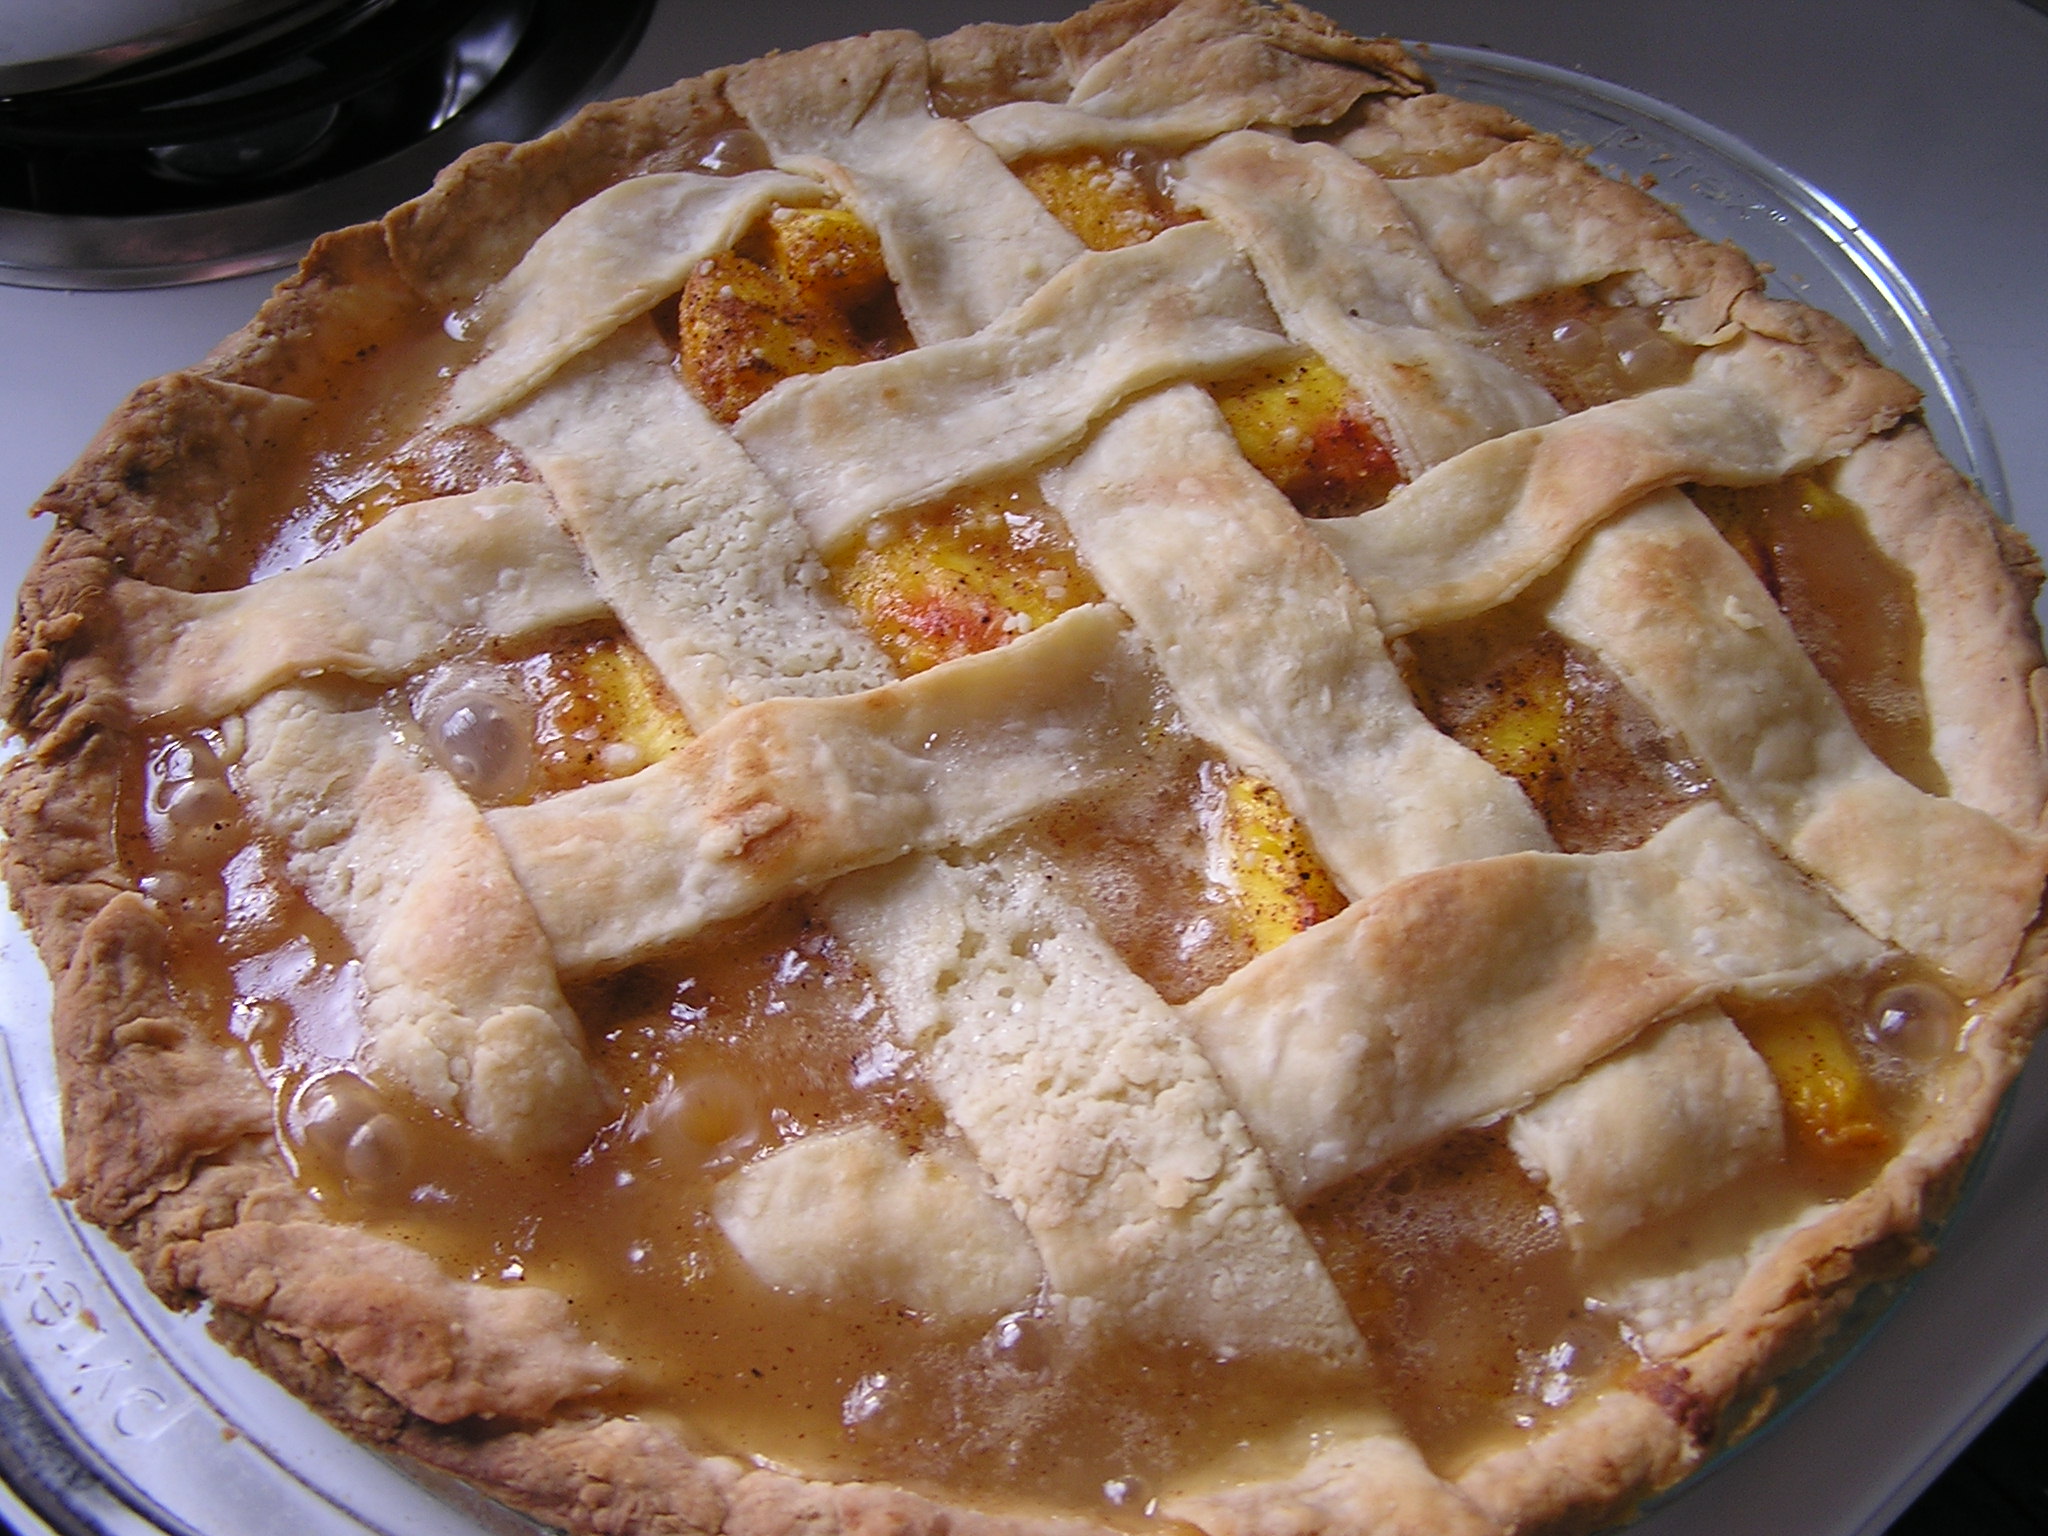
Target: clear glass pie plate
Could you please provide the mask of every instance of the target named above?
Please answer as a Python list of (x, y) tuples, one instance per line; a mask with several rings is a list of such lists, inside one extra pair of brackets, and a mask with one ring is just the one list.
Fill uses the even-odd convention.
[[(0, 1163), (0, 1479), (17, 1490), (17, 1505), (0, 1486), (0, 1525), (97, 1536), (232, 1536), (289, 1529), (301, 1536), (465, 1536), (538, 1530), (529, 1521), (347, 1439), (271, 1382), (212, 1344), (199, 1317), (171, 1315), (154, 1301), (125, 1257), (52, 1195), (62, 1176), (59, 1110), (48, 1032), (50, 985), (12, 913), (0, 925), (0, 1145), (12, 1150)], [(1855, 326), (1875, 353), (1925, 390), (1927, 419), (1951, 455), (2005, 513), (2005, 485), (1987, 432), (1949, 350), (1910, 283), (1844, 208), (1718, 131), (1647, 97), (1563, 70), (1465, 48), (1432, 47), (1422, 55), (1445, 89), (1498, 104), (1584, 148), (1597, 165), (1653, 187), (1708, 237), (1733, 241), (1771, 268), (1771, 289), (1833, 312)]]

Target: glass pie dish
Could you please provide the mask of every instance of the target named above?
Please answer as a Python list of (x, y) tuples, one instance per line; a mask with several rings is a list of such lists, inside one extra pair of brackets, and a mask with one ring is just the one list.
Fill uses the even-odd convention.
[[(459, 1532), (532, 1529), (530, 1523), (348, 1441), (207, 1339), (201, 1319), (164, 1314), (122, 1256), (77, 1224), (49, 1192), (59, 1179), (56, 1089), (41, 1021), (48, 1017), (48, 990), (22, 936), (9, 926), (0, 981), (7, 1002), (0, 1117), (26, 1155), (12, 1163), (0, 1188), (0, 1441), (0, 1470), (53, 1530), (193, 1532), (211, 1536), (246, 1525), (253, 1510), (314, 1532)], [(1775, 289), (1849, 319), (1877, 355), (1926, 390), (1928, 419), (1946, 449), (2004, 511), (2004, 491), (1988, 439), (1947, 350), (1911, 286), (1846, 213), (1815, 190), (1706, 127), (1636, 95), (1557, 70), (1463, 50), (1433, 49), (1423, 54), (1445, 88), (1499, 105), (1586, 148), (1596, 164), (1638, 182), (1646, 177), (1709, 238), (1729, 238), (1772, 267)]]

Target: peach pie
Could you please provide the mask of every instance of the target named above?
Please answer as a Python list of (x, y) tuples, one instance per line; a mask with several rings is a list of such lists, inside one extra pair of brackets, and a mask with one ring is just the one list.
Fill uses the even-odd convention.
[(1255, 0), (1109, 0), (1060, 24), (878, 33), (723, 70), (464, 158), (421, 200), (323, 240), (251, 324), (197, 367), (144, 386), (42, 504), (56, 529), (25, 590), (10, 653), (6, 868), (55, 981), (71, 1201), (131, 1253), (153, 1289), (347, 1428), (575, 1532), (689, 1533), (1501, 1533), (1617, 1519), (1744, 1429), (1868, 1284), (1913, 1264), (2042, 1014), (2048, 678), (2030, 616), (2035, 559), (1933, 447), (1913, 391), (1831, 318), (1769, 296), (1750, 261), (1501, 111), (1441, 95), (1403, 49)]

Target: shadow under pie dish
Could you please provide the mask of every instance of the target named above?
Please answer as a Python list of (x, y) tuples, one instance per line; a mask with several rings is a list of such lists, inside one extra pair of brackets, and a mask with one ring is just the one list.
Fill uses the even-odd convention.
[(1747, 264), (1498, 116), (1431, 96), (1397, 53), (1244, 7), (1096, 11), (1061, 28), (882, 37), (744, 67), (469, 165), (428, 201), (327, 245), (243, 339), (145, 394), (52, 498), (61, 532), (30, 585), (16, 659), (13, 878), (60, 982), (74, 1193), (174, 1302), (210, 1297), (218, 1330), (340, 1418), (565, 1525), (740, 1528), (807, 1520), (1165, 1516), (1208, 1528), (1485, 1529), (1616, 1508), (1677, 1475), (1870, 1273), (1901, 1263), (2031, 1030), (2039, 794), (2025, 560), (1928, 448), (1907, 390), (1823, 319), (1764, 299)]

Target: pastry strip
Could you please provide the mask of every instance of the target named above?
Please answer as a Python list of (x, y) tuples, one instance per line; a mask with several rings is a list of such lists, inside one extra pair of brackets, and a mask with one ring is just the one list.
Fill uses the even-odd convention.
[(1954, 797), (2022, 831), (2042, 831), (2048, 816), (2048, 761), (2039, 749), (2048, 715), (2048, 680), (2036, 646), (2026, 565), (2013, 569), (1988, 506), (1944, 458), (1923, 425), (1914, 423), (1888, 437), (1869, 440), (1834, 469), (1833, 488), (1858, 506), (1875, 545), (1909, 574), (1919, 602), (1921, 692), (1931, 725), (1931, 748)]
[(1056, 894), (1050, 871), (1022, 860), (1008, 869), (917, 856), (837, 883), (823, 897), (835, 929), (874, 974), (902, 1042), (918, 1053), (922, 1074), (1038, 1244), (1053, 1291), (1083, 1322), (1119, 1324), (1144, 1336), (1192, 1343), (1220, 1354), (1289, 1352), (1336, 1367), (1362, 1364), (1363, 1343), (1306, 1237), (1278, 1199), (1271, 1170), (1172, 1009), (1133, 975), (1083, 917)]
[(999, 650), (960, 660), (876, 690), (844, 699), (768, 701), (734, 713), (697, 740), (635, 775), (487, 813), (565, 971), (576, 973), (625, 964), (777, 898), (917, 848), (938, 849), (981, 841), (1044, 807), (1113, 781), (1150, 713), (1150, 674), (1133, 655), (1115, 611), (1098, 605), (1072, 612)]
[(925, 41), (910, 32), (884, 32), (761, 60), (735, 71), (725, 95), (767, 142), (777, 159), (825, 180), (877, 232), (905, 321), (920, 346), (971, 334), (1022, 301), (1084, 248), (963, 124), (934, 116), (927, 101)]
[(2016, 833), (1979, 811), (1920, 791), (1887, 769), (1864, 743), (1760, 582), (1707, 519), (1678, 492), (1653, 497), (1586, 540), (1548, 614), (1556, 630), (1599, 655), (1660, 722), (1708, 766), (1728, 800), (1794, 861), (1826, 885), (1851, 915), (1874, 933), (1949, 970), (1970, 993), (1990, 986), (2003, 976), (2040, 902), (2048, 844)]
[(1688, 380), (1484, 442), (1426, 473), (1371, 513), (1312, 524), (1370, 595), (1387, 633), (1398, 634), (1480, 612), (1507, 600), (1564, 559), (1585, 531), (1651, 491), (1685, 481), (1738, 485), (1766, 483), (1844, 454), (1889, 419), (1870, 415), (1867, 401), (1794, 347), (1754, 334), (1703, 355)]
[(1138, 246), (1078, 257), (1028, 301), (976, 335), (923, 348), (888, 359), (785, 380), (747, 410), (735, 424), (734, 434), (787, 497), (820, 549), (829, 554), (878, 513), (925, 503), (955, 489), (1032, 467), (1080, 438), (1091, 422), (1129, 395), (1161, 382), (1218, 375), (1293, 350), (1277, 329), (1258, 282), (1219, 229), (1198, 222), (1171, 229)]
[[(1261, 1219), (1280, 1234), (1279, 1244), (1288, 1254), (1279, 1283), (1293, 1291), (1308, 1289), (1314, 1297), (1321, 1333), (1301, 1345), (1314, 1353), (1332, 1354), (1349, 1361), (1358, 1349), (1356, 1335), (1332, 1294), (1304, 1239), (1285, 1212), (1273, 1206)], [(1162, 1217), (1148, 1195), (1139, 1190), (1141, 1201), (1135, 1219), (1155, 1230), (1140, 1232), (1134, 1240), (1141, 1252), (1146, 1245), (1164, 1246), (1175, 1251), (1196, 1242), (1207, 1242), (1209, 1254), (1220, 1252), (1236, 1273), (1248, 1263), (1255, 1268), (1264, 1250), (1262, 1246), (1247, 1260), (1239, 1258), (1222, 1235), (1205, 1237), (1199, 1223), (1177, 1222)], [(1177, 1285), (1196, 1298), (1210, 1297), (1205, 1271), (1194, 1275), (1173, 1269), (1162, 1260), (1150, 1264), (1144, 1276), (1156, 1286), (1142, 1300), (1140, 1324), (1152, 1323), (1157, 1315), (1183, 1304), (1174, 1293)], [(1098, 940), (1094, 940), (1090, 958), (1106, 980), (1104, 984), (1112, 995), (1142, 995), (1142, 1001), (1136, 1005), (1156, 1025), (1156, 1015), (1166, 1010)], [(563, 902), (589, 911), (618, 910), (616, 903), (590, 899), (587, 886), (593, 875), (592, 867), (572, 859), (563, 862)], [(927, 680), (942, 682), (962, 676), (958, 669), (964, 665), (973, 673), (986, 672), (991, 664), (1002, 665), (1005, 657), (1026, 654), (1053, 637), (1054, 625), (1045, 631), (1013, 643), (1006, 651), (925, 674)], [(1121, 1308), (1131, 1299), (1115, 1293), (1100, 1272), (1099, 1261), (1093, 1261), (1090, 1269), (1068, 1274), (1068, 1294), (1080, 1300), (1106, 1300)], [(1125, 1092), (1138, 1106), (1117, 1119), (1143, 1123), (1173, 1114), (1187, 1095), (1183, 1092), (1163, 1103), (1150, 1101), (1127, 1085)], [(1270, 1188), (1270, 1177), (1256, 1166), (1249, 1172), (1241, 1168), (1210, 1205), (1214, 1211), (1228, 1211), (1230, 1200), (1242, 1197), (1246, 1186)], [(584, 502), (560, 473), (561, 466), (528, 441), (528, 453), (545, 474), (556, 481), (557, 493), (572, 513)], [(769, 686), (773, 686), (789, 663), (788, 638), (770, 630), (762, 634), (762, 655), (769, 659)], [(1069, 1137), (1076, 1157), (1084, 1163), (1103, 1154), (1090, 1149), (1087, 1132), (1070, 1130)], [(1115, 1197), (1132, 1192), (1128, 1186), (1119, 1185), (1104, 1192), (1100, 1200), (1106, 1220), (1116, 1218)], [(1071, 765), (1063, 762), (1044, 776), (1056, 793), (1070, 782)], [(1026, 1182), (1021, 1191), (1032, 1198), (1042, 1219), (1058, 1211)], [(600, 838), (596, 841), (607, 854), (633, 845), (631, 832), (622, 839)], [(1023, 780), (1032, 767), (1027, 761), (1020, 773), (1018, 760), (1013, 757), (1001, 765), (1006, 773)], [(977, 687), (969, 691), (982, 702), (1007, 690)], [(518, 442), (528, 430), (519, 419), (508, 425), (508, 433)], [(864, 701), (846, 701), (856, 712), (869, 713), (874, 694)], [(608, 561), (593, 542), (591, 557), (602, 573)], [(1035, 681), (1061, 687), (1062, 677), (1048, 678), (1042, 671)], [(1240, 1146), (1244, 1147), (1241, 1123), (1229, 1116)], [(1193, 1069), (1207, 1078), (1212, 1093), (1214, 1080), (1197, 1061)], [(1195, 1157), (1221, 1158), (1222, 1153), (1190, 1150)], [(647, 780), (656, 770), (649, 770), (629, 781), (637, 785)], [(594, 464), (602, 464), (606, 457), (599, 451), (587, 455)], [(1071, 925), (1080, 921), (1073, 913), (1064, 913), (1061, 919)], [(506, 834), (509, 817), (499, 818), (497, 830)], [(1083, 620), (1083, 624), (1100, 624), (1103, 618), (1099, 614)], [(1097, 1126), (1095, 1131), (1106, 1139), (1112, 1126)], [(715, 713), (719, 706), (717, 700), (707, 699), (707, 708)], [(1296, 1347), (1293, 1333), (1281, 1341), (1288, 1347)], [(1246, 1148), (1239, 1161), (1248, 1156), (1255, 1161), (1257, 1153)], [(1110, 1292), (1106, 1297), (1084, 1288), (1090, 1286)], [(1071, 630), (1078, 615), (1072, 615), (1063, 621)], [(1220, 1113), (1228, 1116), (1228, 1109), (1219, 1103), (1213, 1107)], [(1006, 1188), (1003, 1192), (1015, 1200), (1019, 1196)], [(705, 749), (702, 741), (687, 752)], [(539, 414), (537, 409), (531, 417), (521, 413), (527, 422)], [(633, 520), (625, 519), (622, 526), (630, 529)], [(1167, 1082), (1159, 1086), (1171, 1089), (1177, 1085)], [(1191, 1223), (1197, 1228), (1191, 1236), (1187, 1229)], [(913, 737), (922, 747), (924, 736)], [(1065, 757), (1068, 752), (1063, 748), (1056, 756)], [(1082, 984), (1070, 978), (1070, 985)], [(601, 362), (597, 367), (612, 366)]]
[(367, 681), (395, 680), (462, 646), (602, 617), (607, 612), (576, 549), (550, 516), (547, 492), (535, 485), (513, 484), (401, 507), (343, 547), (312, 563), (230, 592), (190, 593), (123, 579), (111, 591), (129, 655), (129, 679), (138, 715), (217, 720), (294, 678), (334, 672)]
[(1719, 1230), (1696, 1234), (1674, 1253), (1675, 1244), (1648, 1245), (1648, 1253), (1631, 1254), (1628, 1243), (1605, 1254), (1607, 1272), (1589, 1277), (1587, 1295), (1592, 1311), (1620, 1318), (1649, 1358), (1670, 1360), (1684, 1357), (1724, 1332), (1731, 1314), (1741, 1316), (1746, 1309), (1731, 1306), (1740, 1290), (1760, 1279), (1768, 1289), (1766, 1306), (1782, 1304), (1784, 1280), (1770, 1274), (1769, 1256), (1786, 1251), (1791, 1237), (1841, 1207), (1839, 1202), (1813, 1199), (1803, 1192), (1762, 1180), (1730, 1185), (1730, 1194), (1750, 1197), (1739, 1219), (1716, 1224)]
[(1608, 177), (1553, 139), (1531, 138), (1502, 148), (1473, 165), (1447, 174), (1398, 178), (1389, 185), (1451, 277), (1481, 306), (1507, 305), (1546, 293), (1622, 278), (1635, 289), (1615, 296), (1662, 307), (1665, 327), (1695, 345), (1731, 340), (1742, 318), (1733, 313), (1740, 299), (1761, 285), (1755, 270), (1738, 251), (1699, 239), (1673, 211), (1623, 183)]
[(1091, 65), (1076, 80), (1066, 105), (1021, 101), (979, 113), (968, 125), (1009, 161), (1027, 153), (1083, 148), (1112, 150), (1135, 143), (1179, 147), (1258, 124), (1293, 126), (1331, 122), (1367, 94), (1421, 89), (1421, 77), (1395, 45), (1345, 37), (1305, 11), (1258, 6), (1243, 0), (1191, 0)]
[[(939, 131), (892, 98), (901, 92), (860, 72), (875, 65), (876, 39), (830, 49), (832, 70), (815, 69), (815, 53), (790, 60), (778, 79), (798, 70), (817, 74), (823, 106), (815, 98), (767, 123), (753, 108), (750, 81), (737, 98), (781, 155), (797, 148), (832, 156), (835, 163), (810, 163), (881, 230), (904, 307), (921, 342), (977, 329), (995, 317), (1006, 284), (1021, 286), (1047, 264), (1040, 253), (1057, 251), (1064, 263), (1080, 246), (983, 148), (995, 174), (972, 182), (977, 195), (989, 193), (987, 208), (962, 203), (959, 187), (943, 175), (951, 148)], [(1109, 1176), (1082, 1231), (1099, 1231), (1108, 1223), (1135, 1232), (1129, 1243), (1142, 1295), (1115, 1292), (1097, 1254), (1081, 1269), (1074, 1227), (1060, 1213), (1078, 1197), (1063, 1189), (1048, 1196), (1034, 1186), (1031, 1170), (1017, 1167), (1019, 1134), (1043, 1144), (1068, 1116), (1082, 1123), (1064, 1129), (1070, 1164), (1097, 1165), (1131, 1134), (1150, 1136), (1185, 1115), (1186, 1088), (1172, 1079), (1146, 1084), (1144, 1094), (1122, 1089), (1129, 1106), (1112, 1119), (1101, 1105), (1058, 1103), (1026, 1126), (991, 1142), (986, 1107), (963, 1121), (959, 1092), (985, 1093), (968, 1072), (946, 1080), (952, 1054), (941, 1047), (940, 1094), (947, 1099), (944, 1081), (955, 1081), (956, 1093), (947, 1105), (1038, 1237), (1057, 1290), (1072, 1303), (1107, 1306), (1145, 1331), (1157, 1331), (1160, 1311), (1181, 1308), (1197, 1280), (1174, 1250), (1188, 1246), (1190, 1235), (1160, 1225), (1157, 1199), (1128, 1178)], [(1083, 993), (1071, 1001), (1077, 1015), (1096, 1020), (1097, 1050), (1122, 1040), (1121, 1049), (1152, 1049), (1167, 1016), (1157, 997), (1137, 981), (1071, 908), (994, 867), (984, 866), (924, 891), (920, 925), (973, 924), (977, 910), (1028, 903), (1039, 911), (1033, 927), (1055, 924), (1086, 946), (1087, 966), (1066, 979)], [(1268, 1232), (1246, 1253), (1233, 1254), (1229, 1244), (1211, 1247), (1212, 1262), (1227, 1272), (1268, 1269), (1276, 1237), (1284, 1238), (1283, 1267), (1317, 1274), (1316, 1299), (1331, 1316), (1323, 1326), (1331, 1337), (1284, 1345), (1318, 1354), (1355, 1354), (1356, 1335), (1328, 1303), (1327, 1284), (1293, 1221), (1275, 1206), (1262, 1220)], [(878, 923), (901, 922), (906, 915), (888, 898), (856, 906), (856, 919), (843, 916), (855, 896), (841, 895), (832, 903), (840, 931), (855, 944)], [(980, 250), (994, 243), (1008, 256), (1022, 250), (1030, 258), (1024, 271), (1006, 260), (982, 266), (972, 283), (949, 274), (956, 252)], [(860, 125), (850, 131), (822, 132), (816, 119), (830, 116), (844, 90), (864, 105)], [(1179, 1133), (1178, 1156), (1221, 1160), (1198, 1125)], [(890, 1253), (920, 1228), (906, 1218), (901, 1233), (877, 1229), (867, 1247)], [(1309, 544), (1303, 552), (1327, 568), (1327, 576), (1356, 597), (1356, 592), (1319, 547)], [(1173, 1046), (1214, 1093), (1213, 1077), (1182, 1038)], [(1237, 473), (1255, 477), (1223, 436), (1221, 450)], [(893, 941), (869, 958), (879, 973), (900, 947)], [(1198, 392), (1180, 389), (1169, 397), (1191, 394), (1213, 423), (1215, 409)], [(927, 1077), (934, 1076), (936, 1058), (915, 1039)], [(1016, 1028), (1042, 1033), (1057, 1021), (1047, 1017)], [(897, 252), (935, 252), (913, 267)], [(1036, 966), (1010, 953), (991, 965)], [(1224, 1209), (1243, 1203), (1240, 1191), (1225, 1195)], [(1279, 513), (1298, 531), (1299, 521), (1283, 503)], [(1394, 683), (1401, 705), (1413, 712), (1407, 693)], [(899, 62), (889, 82), (902, 79), (907, 68)], [(1067, 1070), (1091, 1069), (1084, 1055)], [(1259, 1194), (1272, 1206), (1269, 1177)], [(1015, 1106), (997, 1107), (1004, 1120), (1015, 1114)], [(764, 1225), (756, 1220), (747, 1230), (757, 1237)], [(794, 130), (786, 121), (791, 115), (804, 119)], [(1424, 726), (1432, 742), (1449, 745)], [(775, 1229), (802, 1224), (783, 1219)], [(995, 992), (1009, 985), (985, 982)]]
[(1546, 1184), (1562, 1215), (1566, 1236), (1581, 1251), (1603, 1248), (1650, 1221), (1685, 1208), (1750, 1171), (1782, 1156), (1785, 1144), (1782, 1100), (1770, 1068), (1725, 1014), (1710, 1006), (1674, 1020), (1520, 1112), (1509, 1125), (1509, 1144), (1526, 1169)]
[(1450, 867), (1412, 877), (1308, 930), (1185, 1005), (1182, 1011), (1295, 1203), (1452, 1129), (1514, 1110), (1619, 1046), (1658, 1018), (1730, 990), (1777, 994), (1872, 964), (1884, 950), (1809, 889), (1753, 831), (1714, 805), (1681, 814), (1638, 849), (1589, 855), (1522, 853)]
[(1334, 147), (1245, 132), (1218, 139), (1189, 155), (1175, 195), (1218, 221), (1250, 259), (1287, 330), (1341, 373), (1381, 418), (1404, 467), (1413, 475), (1491, 437), (1555, 420), (1561, 412), (1541, 388), (1485, 350), (1477, 323), (1381, 178)]
[(453, 382), (441, 417), (451, 425), (486, 421), (523, 396), (569, 359), (679, 287), (698, 262), (731, 244), (772, 205), (815, 205), (827, 195), (816, 182), (775, 172), (756, 172), (728, 179), (681, 172), (638, 176), (617, 183), (583, 202), (543, 234), (497, 288), (486, 296), (471, 326), (484, 342), (481, 353)]
[(778, 1288), (838, 1300), (907, 1306), (945, 1322), (985, 1319), (1030, 1303), (1044, 1276), (1035, 1245), (1007, 1202), (995, 1194), (979, 1168), (947, 1145), (910, 1154), (882, 1127), (863, 1123), (844, 1130), (806, 1136), (755, 1159), (719, 1184), (712, 1207), (720, 1229), (761, 1281)]
[(475, 804), (450, 778), (401, 745), (379, 710), (344, 708), (310, 691), (290, 687), (267, 695), (247, 712), (247, 747), (233, 774), (253, 815), (285, 848), (287, 873), (313, 906), (336, 923), (360, 960), (366, 1061), (373, 1076), (400, 1085), (437, 1110), (456, 1116), (508, 1154), (579, 1144), (600, 1118), (598, 1093), (581, 1048), (581, 1028), (560, 992), (546, 937)]
[(599, 590), (672, 691), (693, 729), (703, 731), (729, 708), (773, 697), (837, 695), (881, 685), (893, 675), (880, 651), (829, 593), (825, 573), (788, 509), (753, 464), (676, 377), (669, 355), (651, 329), (628, 329), (598, 345), (499, 422), (495, 430), (519, 448), (554, 495), (559, 515), (579, 541)]
[(1143, 635), (1192, 727), (1233, 761), (1275, 784), (1347, 894), (1356, 900), (1405, 875), (1457, 861), (1552, 845), (1542, 822), (1517, 786), (1427, 722), (1388, 654), (1368, 602), (1277, 490), (1242, 458), (1216, 406), (1199, 389), (1179, 388), (1137, 402), (1112, 419), (1070, 466), (1044, 476), (1045, 494), (1061, 511), (1087, 567)]
[(1501, 108), (1435, 92), (1374, 102), (1330, 142), (1387, 178), (1401, 179), (1442, 174), (1476, 165), (1508, 144), (1533, 138), (1536, 131)]

